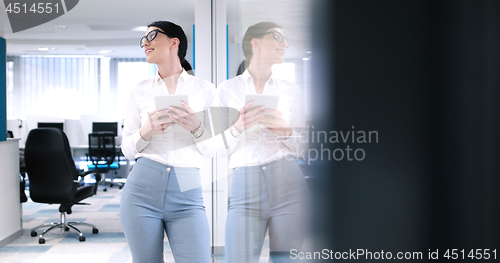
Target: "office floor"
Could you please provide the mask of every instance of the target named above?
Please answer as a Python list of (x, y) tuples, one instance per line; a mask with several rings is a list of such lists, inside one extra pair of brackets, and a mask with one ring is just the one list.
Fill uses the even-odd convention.
[[(100, 185), (98, 195), (85, 200), (92, 205), (74, 206), (72, 214), (67, 216), (67, 221), (81, 221), (96, 225), (99, 230), (99, 234), (92, 234), (91, 227), (78, 226), (86, 238), (86, 242), (79, 242), (77, 233), (73, 230), (63, 233), (59, 230), (53, 230), (45, 235), (46, 243), (42, 245), (38, 244), (38, 237), (30, 237), (30, 229), (41, 224), (59, 221), (58, 205), (51, 205), (35, 203), (30, 200), (23, 204), (23, 225), (24, 235), (7, 246), (0, 248), (0, 263), (49, 263), (68, 262), (77, 263), (81, 262), (104, 263), (122, 263), (132, 262), (130, 251), (123, 233), (119, 219), (119, 205), (122, 191), (116, 187), (108, 188), (108, 192), (103, 192)], [(174, 262), (167, 239), (165, 237), (164, 248), (164, 262)], [(268, 243), (266, 239), (260, 262), (268, 262)], [(224, 263), (223, 256), (214, 257), (213, 262)]]

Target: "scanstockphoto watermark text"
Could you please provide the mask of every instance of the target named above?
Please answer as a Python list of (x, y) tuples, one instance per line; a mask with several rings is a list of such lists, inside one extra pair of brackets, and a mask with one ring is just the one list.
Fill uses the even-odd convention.
[[(420, 252), (387, 252), (383, 250), (379, 251), (370, 251), (367, 249), (349, 249), (349, 251), (335, 251), (328, 249), (324, 249), (320, 251), (311, 252), (307, 252), (299, 251), (295, 249), (290, 249), (290, 259), (295, 260), (311, 259), (336, 260), (355, 260), (362, 259), (369, 260), (376, 259), (374, 260), (387, 259), (394, 259), (419, 260), (424, 259), (424, 253)], [(429, 256), (429, 260), (434, 257)], [(429, 250), (429, 255), (432, 253)]]
[(425, 252), (414, 251), (410, 252), (393, 252), (381, 250), (382, 251), (371, 251), (367, 249), (350, 249), (347, 251), (336, 251), (329, 249), (323, 249), (320, 251), (300, 251), (296, 249), (290, 249), (290, 259), (307, 260), (311, 259), (336, 260), (356, 260), (360, 259), (371, 260), (375, 259), (376, 260), (394, 259), (403, 260), (427, 260), (425, 259), (436, 260), (442, 259), (451, 260), (484, 260), (498, 260), (497, 253), (497, 249), (487, 248), (482, 248), (464, 249), (455, 248), (451, 249), (429, 249)]
[(314, 145), (316, 147), (303, 148), (297, 154), (300, 159), (306, 160), (308, 164), (315, 161), (362, 161), (366, 158), (367, 154), (363, 147), (368, 144), (375, 144), (379, 143), (379, 135), (378, 131), (374, 130), (367, 131), (363, 130), (357, 130), (353, 125), (351, 130), (334, 130), (330, 131), (316, 130), (312, 127), (307, 126), (304, 130), (297, 132), (293, 139), (294, 139), (301, 143), (306, 143), (310, 146)]

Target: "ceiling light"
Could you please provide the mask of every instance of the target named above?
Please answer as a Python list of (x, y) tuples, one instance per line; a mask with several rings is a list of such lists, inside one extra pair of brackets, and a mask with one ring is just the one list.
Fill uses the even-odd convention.
[(47, 47), (38, 47), (38, 50), (41, 51), (47, 51), (50, 49)]
[(114, 51), (112, 50), (99, 50), (98, 52), (101, 54), (106, 54)]
[(100, 55), (21, 55), (21, 57), (43, 57), (60, 58), (105, 58), (104, 56)]
[(138, 26), (140, 27), (136, 27), (131, 30), (134, 31), (138, 31), (142, 32), (146, 31), (148, 27), (146, 26)]
[(64, 25), (58, 25), (54, 27), (57, 29), (66, 29), (66, 26)]

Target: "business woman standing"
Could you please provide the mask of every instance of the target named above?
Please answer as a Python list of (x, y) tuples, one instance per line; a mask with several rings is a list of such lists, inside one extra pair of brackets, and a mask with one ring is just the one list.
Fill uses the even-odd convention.
[[(123, 135), (122, 150), (127, 159), (138, 159), (128, 177), (122, 196), (120, 208), (120, 220), (135, 263), (163, 263), (163, 238), (166, 233), (176, 262), (211, 262), (209, 228), (203, 201), (199, 169), (203, 167), (203, 155), (210, 156), (212, 150), (204, 144), (203, 140), (209, 135), (209, 127), (204, 118), (198, 118), (195, 112), (203, 111), (210, 106), (215, 95), (215, 87), (210, 83), (199, 79), (187, 73), (191, 68), (185, 58), (187, 47), (187, 39), (181, 27), (173, 23), (165, 21), (157, 21), (150, 24), (140, 44), (144, 50), (147, 62), (156, 64), (159, 68), (155, 78), (141, 82), (132, 90), (127, 110)], [(183, 110), (175, 108), (156, 111), (154, 107), (154, 96), (165, 94), (186, 94), (190, 103), (183, 102)]]
[[(232, 181), (230, 202), (226, 224), (226, 236), (225, 263), (258, 263), (267, 230), (269, 234), (270, 258), (273, 262), (290, 261), (290, 249), (300, 251), (304, 237), (305, 219), (307, 213), (305, 209), (307, 188), (305, 180), (296, 159), (308, 138), (301, 138), (302, 131), (305, 127), (305, 118), (302, 93), (295, 85), (274, 75), (271, 69), (273, 65), (281, 63), (288, 43), (279, 25), (269, 22), (262, 22), (248, 28), (243, 39), (243, 49), (246, 59), (241, 68), (247, 68), (241, 75), (221, 83), (218, 89), (219, 106), (239, 109), (240, 116), (237, 121), (226, 120), (228, 129), (225, 133), (228, 148), (221, 148), (218, 153), (223, 156), (229, 156), (229, 166), (234, 172)], [(267, 109), (251, 102), (246, 103), (246, 97), (249, 93), (279, 96), (277, 110)]]

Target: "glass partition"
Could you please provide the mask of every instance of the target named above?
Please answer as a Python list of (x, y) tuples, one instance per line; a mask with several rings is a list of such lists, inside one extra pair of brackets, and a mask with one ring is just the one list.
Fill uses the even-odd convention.
[[(255, 106), (265, 105), (273, 111), (265, 114), (254, 124), (240, 126), (236, 118), (226, 119), (225, 146), (214, 160), (213, 233), (213, 250), (215, 262), (264, 262), (290, 259), (290, 249), (299, 251), (312, 244), (308, 233), (307, 202), (308, 198), (307, 175), (304, 168), (306, 161), (301, 153), (307, 148), (307, 131), (310, 85), (310, 62), (312, 58), (310, 29), (311, 11), (310, 2), (297, 0), (290, 1), (239, 0), (235, 1), (216, 1), (212, 11), (218, 16), (225, 10), (225, 19), (218, 17), (214, 25), (216, 51), (216, 78), (220, 107), (235, 111), (240, 111), (249, 100), (249, 95), (258, 95), (253, 98)], [(249, 113), (242, 118), (251, 118)], [(276, 102), (265, 101), (274, 98)]]
[[(91, 4), (81, 2), (77, 8), (61, 17), (58, 23), (69, 25), (65, 35), (50, 40), (38, 39), (30, 35), (40, 29), (35, 28), (16, 34), (8, 32), (7, 37), (11, 42), (8, 65), (8, 116), (12, 119), (27, 120), (22, 128), (16, 125), (14, 132), (25, 138), (35, 121), (56, 118), (73, 123), (65, 131), (69, 134), (71, 146), (85, 148), (91, 123), (95, 121), (112, 121), (118, 125), (117, 135), (123, 135), (129, 96), (139, 82), (156, 76), (157, 67), (146, 62), (144, 51), (138, 45), (148, 23), (159, 20), (171, 21), (181, 26), (186, 34), (188, 43), (186, 59), (192, 66), (194, 75), (215, 85), (217, 93), (213, 107), (223, 109), (221, 126), (214, 126), (217, 155), (212, 158), (204, 158), (201, 173), (202, 195), (210, 232), (211, 253), (215, 262), (247, 262), (251, 259), (238, 257), (252, 251), (252, 260), (263, 262), (273, 257), (281, 257), (292, 249), (300, 250), (310, 242), (307, 235), (307, 176), (303, 168), (305, 161), (301, 153), (307, 146), (310, 82), (311, 38), (310, 31), (311, 9), (309, 1), (297, 0), (195, 0), (159, 3), (148, 0), (144, 3), (126, 3), (123, 13), (114, 11), (105, 17), (83, 10), (93, 10)], [(51, 44), (46, 54), (23, 49), (18, 44), (30, 41)], [(171, 249), (164, 249), (164, 260), (170, 263), (174, 260)], [(78, 35), (79, 27), (85, 28), (85, 36)], [(251, 99), (253, 106), (247, 105), (247, 110), (240, 111)], [(265, 106), (266, 111), (256, 110), (254, 106)], [(60, 26), (52, 34), (59, 34)], [(102, 1), (108, 6), (113, 1)], [(250, 37), (244, 41), (247, 30)], [(218, 117), (214, 110), (211, 117)]]

